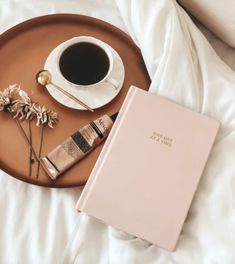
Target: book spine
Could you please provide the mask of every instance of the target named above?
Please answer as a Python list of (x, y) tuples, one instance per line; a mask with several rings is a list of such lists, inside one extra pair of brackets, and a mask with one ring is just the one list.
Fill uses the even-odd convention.
[(104, 163), (114, 140), (119, 130), (120, 126), (124, 120), (126, 113), (130, 106), (134, 96), (137, 88), (133, 86), (131, 86), (124, 101), (117, 118), (111, 131), (107, 139), (99, 156), (88, 180), (82, 192), (76, 205), (76, 210), (85, 212), (86, 202), (97, 178), (99, 174), (100, 169), (102, 168), (103, 164)]

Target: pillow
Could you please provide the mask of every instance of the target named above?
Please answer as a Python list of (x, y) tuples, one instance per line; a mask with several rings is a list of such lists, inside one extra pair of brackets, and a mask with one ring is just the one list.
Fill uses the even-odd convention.
[(203, 24), (225, 42), (234, 48), (235, 48), (235, 0), (178, 0), (179, 3), (189, 12), (194, 16)]

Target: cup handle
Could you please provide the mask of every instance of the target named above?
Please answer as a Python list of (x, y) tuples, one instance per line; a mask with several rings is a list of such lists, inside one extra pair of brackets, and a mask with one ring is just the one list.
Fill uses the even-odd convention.
[(109, 78), (104, 81), (108, 83), (112, 85), (111, 86), (115, 88), (116, 91), (119, 87), (119, 82), (112, 78)]

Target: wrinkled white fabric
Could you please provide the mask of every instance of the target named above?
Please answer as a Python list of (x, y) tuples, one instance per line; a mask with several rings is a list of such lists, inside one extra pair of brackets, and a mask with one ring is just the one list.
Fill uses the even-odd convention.
[(116, 0), (129, 33), (140, 47), (146, 64), (152, 80), (150, 91), (161, 96), (169, 98), (196, 111), (201, 112), (217, 119), (221, 122), (221, 127), (204, 173), (181, 234), (176, 252), (171, 253), (149, 244), (134, 237), (100, 223), (83, 214), (72, 244), (68, 248), (67, 261), (73, 261), (80, 264), (87, 263), (137, 264), (148, 263), (164, 264), (173, 263), (187, 264), (210, 263), (235, 263), (235, 254), (234, 250), (235, 238), (235, 212), (234, 208), (235, 202), (235, 168), (234, 164), (235, 144), (235, 74), (228, 66), (221, 61), (202, 34), (196, 27), (185, 12), (172, 0), (144, 1), (134, 1)]
[(235, 225), (235, 166), (233, 161), (235, 150), (235, 73), (231, 70), (235, 68), (235, 53), (205, 29), (201, 28), (219, 55), (227, 64), (221, 61), (207, 41), (185, 13), (173, 0), (141, 0), (135, 1), (117, 0), (118, 9), (114, 1), (104, 0), (40, 0), (0, 0), (0, 32), (24, 20), (35, 16), (59, 12), (78, 13), (94, 16), (107, 21), (130, 33), (133, 38), (140, 47), (152, 80), (150, 91), (173, 100), (192, 109), (205, 113), (220, 120), (222, 125), (214, 148), (201, 181), (182, 232), (176, 253), (169, 253), (145, 242), (100, 223), (83, 214), (79, 216), (75, 209), (75, 204), (82, 188), (60, 189), (49, 189), (30, 185), (19, 181), (2, 172), (0, 174), (0, 263), (7, 264), (47, 263), (112, 264), (175, 264), (201, 264), (223, 263), (230, 264), (235, 263), (235, 235), (234, 231)]

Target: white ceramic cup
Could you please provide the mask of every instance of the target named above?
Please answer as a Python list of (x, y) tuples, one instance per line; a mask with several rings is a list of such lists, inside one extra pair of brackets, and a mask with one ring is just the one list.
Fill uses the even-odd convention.
[[(119, 85), (118, 81), (117, 81), (109, 76), (113, 68), (113, 65), (114, 61), (112, 52), (106, 44), (106, 43), (96, 38), (89, 36), (79, 36), (68, 40), (64, 42), (59, 51), (57, 55), (56, 63), (56, 67), (57, 71), (66, 82), (71, 86), (80, 89), (85, 89), (99, 85), (103, 83), (108, 83), (112, 88), (117, 89), (118, 89)], [(86, 85), (76, 84), (66, 79), (61, 72), (60, 67), (60, 59), (63, 52), (71, 46), (78, 43), (90, 43), (95, 45), (102, 49), (106, 54), (109, 60), (109, 68), (106, 74), (102, 79), (95, 83)]]

